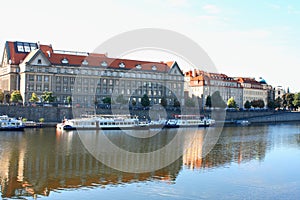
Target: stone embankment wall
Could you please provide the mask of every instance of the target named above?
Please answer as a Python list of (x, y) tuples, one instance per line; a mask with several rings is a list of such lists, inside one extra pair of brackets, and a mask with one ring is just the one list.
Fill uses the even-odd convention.
[[(116, 107), (111, 110), (109, 109), (103, 109), (83, 108), (57, 107), (32, 107), (14, 106), (0, 105), (0, 114), (6, 114), (12, 117), (19, 117), (26, 118), (29, 120), (37, 121), (41, 118), (45, 118), (45, 122), (60, 122), (64, 117), (69, 119), (78, 116), (85, 114), (94, 114), (95, 112), (98, 114), (127, 114), (136, 115), (142, 118), (150, 118), (153, 120), (160, 118), (172, 118), (176, 114), (198, 114), (196, 109), (174, 109), (166, 111), (165, 109), (136, 110), (130, 110)], [(246, 119), (253, 123), (258, 122), (269, 122), (300, 121), (300, 112), (293, 112), (271, 111), (243, 111), (239, 112), (226, 112), (226, 116), (225, 120), (229, 122), (235, 120)], [(200, 113), (211, 117), (217, 116), (218, 112), (217, 111), (212, 113), (208, 112)]]

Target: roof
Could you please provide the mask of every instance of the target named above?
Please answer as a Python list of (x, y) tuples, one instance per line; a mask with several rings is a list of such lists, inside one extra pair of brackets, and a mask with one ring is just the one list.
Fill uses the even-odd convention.
[(94, 67), (103, 67), (119, 69), (130, 70), (156, 71), (163, 72), (168, 72), (174, 63), (175, 62), (167, 62), (169, 63), (159, 62), (143, 61), (126, 59), (118, 58), (108, 58), (105, 54), (93, 53), (85, 53), (85, 56), (82, 52), (60, 51), (54, 50), (51, 45), (46, 45), (34, 43), (22, 42), (13, 42), (7, 41), (5, 47), (8, 53), (9, 57), (8, 59), (11, 60), (11, 64), (19, 64), (25, 60), (27, 56), (31, 57), (32, 53), (28, 52), (21, 52), (17, 50), (17, 45), (32, 45), (32, 46), (36, 45), (37, 48), (40, 49), (52, 65), (82, 66), (84, 65)]

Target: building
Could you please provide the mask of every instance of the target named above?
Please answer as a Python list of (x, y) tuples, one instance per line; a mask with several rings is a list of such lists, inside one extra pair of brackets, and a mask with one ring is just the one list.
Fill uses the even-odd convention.
[(262, 83), (255, 80), (255, 78), (251, 78), (240, 77), (236, 78), (235, 78), (241, 85), (243, 88), (243, 105), (248, 101), (250, 102), (254, 100), (262, 100), (264, 101), (264, 105), (267, 106), (268, 100), (268, 90), (265, 88), (264, 87)]
[(239, 107), (243, 107), (243, 97), (242, 99), (243, 89), (240, 83), (232, 78), (224, 74), (213, 73), (207, 72), (200, 70), (193, 70), (195, 71), (190, 71), (185, 74), (185, 80), (189, 82), (189, 87), (186, 87), (194, 96), (199, 97), (202, 105), (204, 108), (206, 101), (207, 97), (210, 96), (217, 91), (219, 91), (222, 98), (226, 104), (229, 98), (233, 97)]
[(92, 106), (97, 103), (101, 103), (104, 97), (111, 97), (115, 101), (117, 97), (121, 95), (126, 101), (140, 103), (143, 95), (147, 94), (152, 104), (160, 103), (161, 99), (165, 96), (170, 106), (176, 98), (180, 103), (184, 103), (183, 94), (184, 80), (184, 76), (176, 62), (156, 62), (133, 60), (118, 58), (111, 58), (104, 54), (53, 50), (52, 45), (44, 45), (36, 43), (20, 42), (11, 42), (7, 41), (5, 45), (0, 72), (0, 88), (8, 93), (14, 90), (20, 90), (24, 104), (28, 103), (33, 92), (40, 96), (46, 91), (51, 91), (56, 98), (56, 103), (66, 103), (67, 97), (71, 95), (73, 103), (86, 106)]

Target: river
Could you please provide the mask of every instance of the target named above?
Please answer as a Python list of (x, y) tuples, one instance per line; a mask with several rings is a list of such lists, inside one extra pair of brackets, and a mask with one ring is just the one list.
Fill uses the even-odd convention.
[(222, 131), (217, 127), (204, 128), (130, 131), (78, 131), (60, 132), (53, 128), (27, 129), (23, 132), (0, 132), (0, 169), (1, 195), (3, 199), (17, 198), (30, 199), (141, 199), (265, 199), (300, 199), (300, 124), (296, 123), (283, 124), (240, 126), (233, 126), (223, 127)]

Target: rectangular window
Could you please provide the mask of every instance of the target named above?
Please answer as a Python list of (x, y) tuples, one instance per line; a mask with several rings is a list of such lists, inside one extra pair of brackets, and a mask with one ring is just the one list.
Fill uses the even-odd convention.
[(42, 75), (37, 75), (37, 81), (41, 82), (42, 80)]
[(44, 82), (49, 82), (49, 76), (47, 75), (45, 76), (44, 77)]
[(34, 81), (34, 75), (29, 75), (29, 81)]

